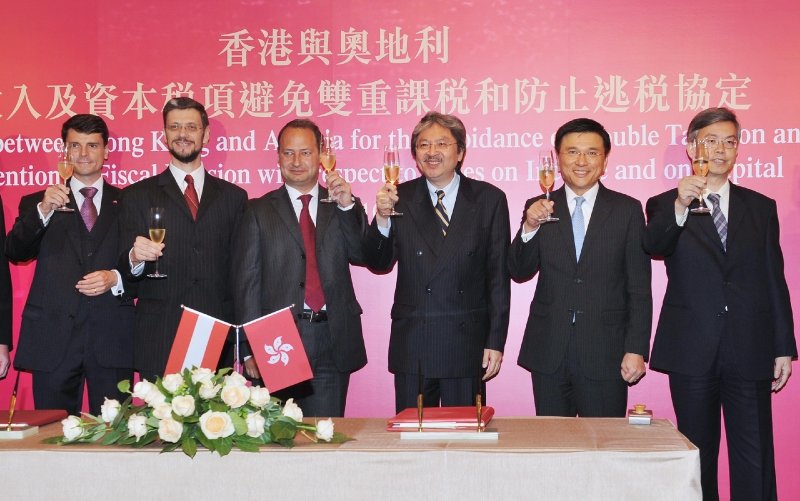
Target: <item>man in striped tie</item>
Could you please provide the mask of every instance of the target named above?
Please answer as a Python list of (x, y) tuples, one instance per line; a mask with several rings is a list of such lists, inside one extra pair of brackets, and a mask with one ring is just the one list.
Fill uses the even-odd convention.
[[(609, 135), (602, 125), (591, 119), (579, 118), (565, 124), (555, 133), (555, 145), (564, 186), (553, 192), (549, 202), (543, 195), (527, 201), (520, 229), (512, 244), (508, 263), (512, 278), (523, 282), (538, 274), (538, 280), (518, 360), (519, 365), (531, 371), (536, 415), (575, 417), (623, 417), (626, 411), (628, 387), (644, 376), (652, 323), (651, 262), (641, 248), (644, 220), (641, 203), (627, 195), (607, 189), (600, 181), (606, 170), (611, 145)], [(539, 223), (549, 214), (555, 214), (557, 222)]]
[[(698, 113), (689, 124), (687, 153), (691, 153), (694, 140), (707, 147), (709, 163), (708, 177), (692, 175), (681, 178), (676, 188), (650, 199), (647, 204), (648, 222), (644, 240), (644, 250), (664, 261), (669, 278), (653, 346), (651, 367), (668, 372), (672, 400), (679, 430), (700, 448), (703, 500), (719, 500), (717, 480), (721, 409), (724, 413), (730, 470), (731, 500), (773, 500), (777, 498), (772, 429), (771, 392), (781, 391), (791, 374), (792, 358), (797, 356), (792, 312), (779, 237), (778, 213), (775, 201), (729, 181), (738, 154), (740, 125), (734, 113), (726, 108), (711, 108)], [(702, 195), (711, 214), (692, 213)]]
[[(387, 270), (398, 264), (389, 349), (389, 370), (395, 375), (396, 412), (416, 406), (422, 378), (425, 406), (474, 406), (476, 393), (485, 391), (485, 383), (500, 371), (509, 320), (510, 283), (505, 263), (510, 237), (507, 201), (504, 193), (493, 185), (467, 177), (461, 170), (466, 151), (466, 130), (461, 120), (454, 116), (429, 111), (415, 127), (410, 141), (411, 153), (422, 176), (403, 182), (397, 187), (388, 183), (381, 188), (376, 197), (377, 212), (365, 242), (364, 259), (375, 270)], [(403, 215), (389, 218), (393, 203)]]

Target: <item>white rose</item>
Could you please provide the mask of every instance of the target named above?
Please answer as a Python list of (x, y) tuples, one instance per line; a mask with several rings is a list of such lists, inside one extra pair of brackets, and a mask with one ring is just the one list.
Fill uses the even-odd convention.
[(326, 441), (330, 441), (333, 436), (334, 432), (334, 424), (331, 418), (325, 419), (327, 420), (318, 421), (316, 426), (317, 430), (315, 434), (316, 438)]
[(145, 379), (143, 379), (136, 383), (134, 387), (133, 396), (140, 399), (144, 400), (151, 391), (156, 390), (156, 386)]
[(128, 430), (129, 436), (135, 436), (137, 441), (147, 433), (146, 419), (145, 415), (135, 414), (129, 417), (128, 422)]
[(250, 403), (254, 406), (260, 408), (265, 407), (270, 401), (270, 396), (269, 391), (265, 388), (259, 386), (255, 386), (250, 388)]
[(155, 385), (153, 390), (149, 392), (144, 400), (150, 407), (154, 408), (160, 404), (166, 402), (166, 397)]
[(183, 432), (183, 425), (171, 418), (161, 419), (159, 423), (158, 431), (159, 437), (162, 441), (174, 443), (179, 441)]
[(105, 398), (104, 402), (101, 406), (101, 417), (106, 423), (110, 423), (118, 416), (121, 405), (117, 400)]
[(289, 398), (285, 403), (282, 412), (283, 415), (291, 418), (297, 422), (301, 422), (303, 418), (303, 414), (302, 411), (298, 405), (294, 403), (293, 398)]
[(204, 380), (199, 388), (199, 395), (204, 399), (208, 400), (214, 398), (217, 394), (221, 388), (221, 385), (215, 385), (209, 380)]
[(246, 386), (247, 381), (245, 377), (238, 373), (234, 372), (224, 377), (224, 381), (226, 386)]
[(212, 439), (223, 438), (231, 435), (236, 431), (230, 417), (227, 413), (207, 411), (199, 419), (201, 429), (208, 439)]
[(173, 398), (172, 403), (172, 409), (176, 415), (184, 417), (190, 416), (194, 413), (195, 409), (195, 403), (194, 398), (190, 394), (185, 396), (177, 396)]
[(153, 416), (160, 420), (166, 419), (172, 417), (172, 405), (168, 403), (164, 402), (155, 407), (153, 412)]
[(238, 408), (247, 403), (250, 397), (250, 388), (246, 386), (226, 386), (222, 391), (221, 396), (223, 401), (232, 409)]
[(246, 422), (248, 427), (247, 435), (251, 437), (260, 437), (264, 433), (264, 429), (266, 421), (259, 411), (255, 413), (248, 413), (246, 418)]
[(75, 440), (80, 437), (84, 434), (84, 430), (82, 426), (82, 421), (79, 417), (75, 416), (68, 416), (67, 418), (61, 421), (62, 425), (62, 432), (64, 436), (67, 441), (71, 441)]
[(165, 376), (162, 380), (162, 384), (164, 388), (172, 394), (179, 390), (184, 384), (184, 380), (182, 374), (170, 374)]
[(212, 377), (214, 376), (214, 372), (207, 368), (197, 368), (192, 371), (192, 380), (194, 384), (201, 382), (211, 381)]

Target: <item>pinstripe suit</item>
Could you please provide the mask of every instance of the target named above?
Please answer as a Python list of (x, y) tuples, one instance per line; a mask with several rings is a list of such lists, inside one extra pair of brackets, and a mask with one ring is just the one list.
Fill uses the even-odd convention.
[[(303, 311), (306, 275), (305, 247), (298, 219), (285, 186), (251, 201), (235, 232), (232, 274), (236, 323), (241, 324), (294, 304), (294, 315)], [(356, 298), (348, 264), (363, 264), (361, 245), (366, 228), (367, 217), (361, 202), (357, 200), (353, 209), (343, 212), (334, 204), (318, 203), (316, 218), (316, 257), (326, 304), (328, 323), (319, 325), (323, 335), (329, 337), (336, 371), (350, 374), (367, 364), (367, 359), (361, 324), (362, 309)], [(308, 322), (297, 321), (313, 368), (317, 341), (303, 336), (305, 328), (311, 328)], [(331, 399), (336, 400), (335, 396), (346, 397), (347, 387), (344, 383), (344, 388), (331, 391)], [(341, 408), (337, 415), (343, 415), (345, 401), (335, 402), (334, 408)], [(328, 191), (320, 186), (319, 198), (327, 198)], [(242, 355), (249, 355), (249, 347), (243, 346)], [(329, 416), (330, 412), (323, 412), (319, 415)]]
[[(14, 261), (21, 262), (36, 259), (36, 269), (23, 313), (18, 346), (14, 362), (16, 368), (34, 371), (34, 395), (36, 408), (67, 408), (68, 412), (80, 413), (83, 381), (72, 399), (39, 391), (38, 374), (69, 371), (87, 361), (107, 369), (120, 369), (95, 380), (88, 372), (90, 412), (97, 413), (104, 397), (119, 398), (115, 383), (132, 375), (134, 306), (132, 296), (135, 286), (123, 281), (125, 293), (121, 299), (108, 292), (92, 298), (76, 292), (75, 285), (89, 272), (114, 269), (117, 263), (119, 234), (118, 217), (122, 207), (119, 201), (121, 190), (106, 183), (103, 188), (101, 210), (91, 232), (86, 229), (79, 212), (53, 214), (46, 228), (40, 219), (37, 206), (43, 199), (44, 191), (25, 196), (19, 203), (20, 214), (6, 240), (6, 254)], [(70, 192), (70, 207), (77, 209), (74, 197)]]
[[(229, 277), (232, 238), (233, 230), (245, 207), (247, 193), (242, 189), (226, 181), (214, 177), (207, 172), (196, 220), (193, 220), (187, 203), (171, 172), (167, 169), (159, 175), (133, 184), (123, 191), (123, 211), (120, 217), (121, 238), (120, 243), (119, 268), (128, 279), (139, 283), (134, 344), (134, 368), (149, 378), (155, 374), (163, 375), (184, 305), (225, 321), (232, 321), (233, 308)], [(149, 279), (145, 276), (155, 269), (155, 262), (147, 262), (143, 273), (137, 277), (130, 272), (129, 252), (137, 236), (149, 236), (149, 211), (151, 207), (165, 207), (165, 247), (158, 263), (159, 271), (169, 275), (163, 279)]]
[[(607, 189), (601, 183), (586, 233), (581, 255), (577, 261), (571, 218), (564, 187), (553, 192), (554, 214), (560, 221), (541, 225), (533, 238), (526, 243), (521, 242), (522, 227), (512, 243), (508, 263), (512, 278), (519, 281), (528, 280), (538, 273), (538, 280), (517, 364), (531, 371), (546, 374), (554, 374), (569, 356), (575, 358), (587, 382), (609, 380), (625, 385), (619, 370), (625, 353), (641, 354), (647, 361), (652, 318), (651, 269), (649, 258), (641, 249), (644, 221), (641, 204), (633, 198)], [(613, 414), (624, 415), (625, 401)], [(546, 403), (537, 401), (537, 413), (544, 407)], [(593, 409), (586, 409), (581, 415), (594, 415)], [(525, 209), (541, 197), (526, 201)]]
[(391, 315), (392, 321), (389, 351), (389, 370), (394, 373), (418, 374), (418, 362), (422, 360), (422, 370), (426, 378), (477, 378), (485, 348), (503, 352), (507, 334), (510, 303), (510, 283), (507, 269), (505, 265), (510, 237), (507, 200), (502, 191), (488, 183), (472, 180), (462, 175), (447, 235), (443, 236), (424, 177), (400, 184), (397, 189), (399, 198), (397, 209), (404, 216), (393, 218), (389, 238), (382, 237), (374, 220), (368, 232), (364, 255), (367, 265), (376, 270), (389, 270), (398, 262), (397, 282)]
[[(13, 301), (11, 277), (7, 258), (3, 255), (0, 259), (0, 345), (6, 345), (9, 351), (13, 349), (12, 328), (12, 305)], [(0, 197), (0, 249), (5, 249), (5, 236), (6, 238), (4, 213), (2, 204), (2, 200)]]

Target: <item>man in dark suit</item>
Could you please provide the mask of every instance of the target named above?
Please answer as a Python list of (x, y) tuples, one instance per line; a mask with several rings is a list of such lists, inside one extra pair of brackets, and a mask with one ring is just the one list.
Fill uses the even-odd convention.
[[(7, 257), (4, 255), (0, 257), (0, 379), (6, 377), (10, 363), (10, 359), (9, 352), (13, 349), (12, 326), (12, 312), (13, 300), (12, 285), (8, 261)], [(5, 249), (5, 225), (4, 212), (2, 204), (2, 199), (0, 197), (0, 249)]]
[[(648, 221), (643, 248), (655, 257), (663, 258), (669, 279), (653, 345), (651, 367), (667, 372), (679, 430), (700, 449), (703, 500), (719, 500), (717, 479), (721, 407), (724, 411), (728, 451), (732, 500), (773, 500), (777, 498), (772, 430), (771, 392), (782, 390), (791, 373), (792, 358), (797, 356), (790, 297), (784, 274), (784, 262), (779, 240), (779, 226), (775, 201), (751, 190), (730, 184), (728, 179), (738, 154), (739, 123), (733, 112), (724, 108), (710, 108), (699, 113), (689, 124), (687, 153), (694, 155), (697, 146), (706, 146), (709, 160), (708, 176), (689, 176), (679, 180), (678, 187), (650, 199), (647, 204)], [(712, 213), (691, 214), (701, 195)]]
[[(244, 208), (248, 196), (243, 189), (211, 175), (204, 169), (200, 155), (203, 147), (208, 143), (210, 131), (207, 113), (201, 104), (189, 98), (182, 97), (169, 100), (163, 110), (165, 138), (171, 157), (170, 167), (159, 175), (133, 184), (123, 191), (124, 208), (120, 220), (122, 236), (121, 243), (120, 267), (130, 280), (138, 283), (134, 353), (134, 366), (143, 378), (154, 381), (156, 376), (163, 376), (182, 313), (181, 304), (229, 323), (233, 318), (233, 306), (229, 275), (233, 229)], [(150, 211), (154, 207), (165, 208), (164, 225), (166, 232), (164, 243), (156, 244), (149, 239)], [(154, 270), (157, 258), (159, 273), (167, 274), (166, 278), (147, 278)]]
[[(118, 382), (133, 377), (133, 336), (134, 306), (131, 298), (132, 284), (126, 283), (114, 268), (117, 261), (119, 241), (118, 215), (121, 209), (120, 190), (106, 183), (102, 177), (103, 162), (107, 158), (108, 129), (103, 120), (95, 115), (75, 115), (63, 124), (61, 137), (75, 168), (67, 186), (59, 184), (22, 198), (19, 206), (20, 214), (5, 241), (5, 252), (10, 259), (19, 263), (36, 259), (36, 269), (23, 314), (14, 368), (32, 371), (34, 405), (38, 409), (61, 409), (78, 416), (82, 406), (84, 382), (88, 385), (89, 411), (97, 416), (105, 398), (125, 399), (116, 386)], [(67, 204), (75, 212), (55, 212), (56, 208)]]
[[(398, 263), (389, 352), (389, 370), (395, 375), (396, 412), (417, 405), (420, 364), (424, 381), (424, 406), (474, 406), (476, 393), (485, 391), (485, 381), (495, 376), (500, 369), (509, 320), (510, 284), (506, 263), (510, 235), (507, 200), (504, 193), (490, 184), (468, 178), (459, 171), (466, 153), (466, 131), (461, 120), (454, 116), (429, 111), (414, 129), (411, 139), (411, 152), (423, 176), (396, 186), (386, 183), (376, 196), (377, 213), (369, 230), (364, 249), (366, 264), (376, 270), (388, 270)], [(393, 205), (404, 216), (388, 218)]]
[[(361, 202), (352, 196), (350, 185), (333, 170), (327, 177), (328, 190), (319, 186), (320, 146), (322, 138), (319, 128), (312, 121), (300, 119), (285, 124), (278, 136), (278, 160), (285, 185), (251, 202), (235, 232), (232, 276), (236, 323), (245, 323), (293, 304), (299, 332), (314, 375), (313, 379), (282, 390), (278, 395), (281, 399), (294, 398), (306, 416), (343, 417), (350, 375), (367, 363), (360, 316), (362, 311), (354, 293), (349, 264), (362, 264), (362, 241), (367, 225), (367, 217)], [(245, 365), (248, 375), (256, 378), (260, 375), (254, 358), (247, 358)], [(330, 193), (337, 203), (319, 203)], [(246, 344), (241, 353), (246, 357), (252, 353)]]
[[(511, 275), (516, 281), (528, 280), (538, 272), (538, 280), (518, 360), (519, 365), (531, 371), (536, 412), (541, 416), (623, 417), (626, 412), (628, 386), (644, 376), (652, 321), (651, 269), (648, 257), (641, 249), (644, 221), (641, 205), (637, 200), (606, 188), (599, 182), (606, 169), (611, 140), (602, 125), (593, 120), (582, 118), (565, 123), (555, 134), (555, 145), (564, 186), (553, 193), (550, 202), (542, 196), (527, 201), (522, 226), (512, 243), (508, 263)], [(551, 213), (558, 218), (557, 222), (539, 223)]]

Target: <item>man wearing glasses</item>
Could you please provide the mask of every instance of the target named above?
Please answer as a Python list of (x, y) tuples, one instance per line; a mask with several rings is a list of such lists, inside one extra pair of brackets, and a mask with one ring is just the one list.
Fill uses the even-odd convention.
[[(645, 224), (640, 201), (608, 189), (599, 181), (606, 170), (611, 143), (609, 135), (602, 125), (591, 119), (579, 118), (562, 125), (555, 134), (555, 149), (564, 186), (553, 192), (550, 202), (542, 196), (527, 201), (521, 227), (512, 243), (508, 262), (511, 275), (515, 280), (524, 281), (538, 274), (538, 281), (517, 363), (531, 372), (536, 413), (540, 416), (622, 417), (626, 414), (628, 387), (644, 376), (652, 323), (651, 263), (640, 246)], [(540, 222), (550, 214), (558, 218), (558, 222)]]
[[(207, 113), (202, 105), (190, 98), (182, 97), (169, 100), (163, 110), (165, 138), (171, 158), (170, 166), (159, 175), (136, 183), (123, 190), (124, 209), (120, 217), (121, 237), (120, 270), (124, 270), (128, 280), (138, 283), (134, 352), (134, 365), (142, 377), (154, 382), (156, 376), (163, 376), (184, 305), (224, 321), (232, 322), (233, 310), (229, 273), (233, 229), (245, 206), (247, 194), (243, 189), (209, 174), (204, 168), (200, 154), (209, 140), (210, 131)], [(165, 242), (156, 244), (149, 239), (150, 209), (154, 207), (164, 208)], [(154, 272), (157, 257), (159, 272), (165, 274), (166, 278), (147, 278)]]
[[(784, 272), (784, 262), (779, 240), (779, 225), (775, 201), (751, 190), (731, 184), (728, 177), (734, 167), (738, 152), (739, 123), (733, 112), (724, 108), (711, 108), (698, 113), (689, 124), (687, 153), (694, 141), (707, 146), (709, 162), (708, 177), (689, 176), (679, 180), (678, 187), (650, 199), (646, 207), (648, 221), (643, 245), (647, 252), (664, 261), (669, 278), (652, 351), (651, 367), (668, 372), (672, 399), (680, 431), (700, 448), (702, 492), (705, 500), (719, 500), (717, 479), (721, 407), (724, 411), (730, 470), (731, 500), (773, 500), (777, 498), (772, 429), (771, 392), (781, 391), (790, 376), (792, 358), (797, 356), (790, 299)], [(692, 213), (701, 195), (711, 213)]]
[[(510, 237), (507, 201), (504, 192), (489, 184), (467, 178), (460, 170), (466, 151), (466, 133), (463, 123), (456, 117), (431, 111), (424, 116), (411, 135), (411, 152), (423, 177), (401, 183), (397, 188), (387, 182), (376, 195), (377, 212), (367, 236), (364, 255), (367, 265), (376, 270), (388, 270), (398, 263), (389, 348), (389, 369), (394, 375), (397, 412), (417, 405), (420, 369), (424, 379), (424, 406), (474, 406), (476, 393), (485, 393), (485, 381), (495, 376), (500, 369), (509, 320), (510, 282), (505, 264)], [(393, 205), (403, 216), (389, 218)]]

